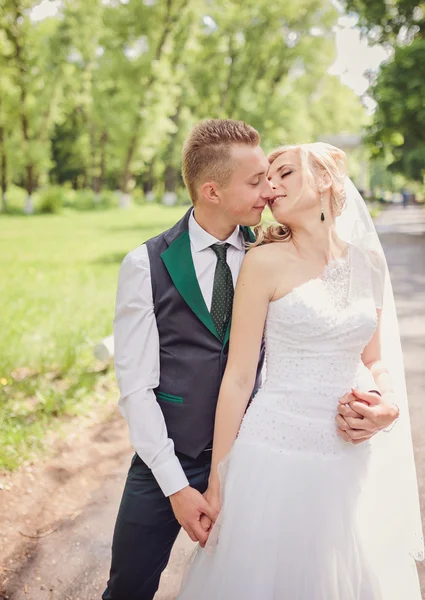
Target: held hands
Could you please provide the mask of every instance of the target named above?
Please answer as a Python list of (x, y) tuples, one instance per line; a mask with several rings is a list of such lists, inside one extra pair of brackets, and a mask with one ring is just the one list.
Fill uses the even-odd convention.
[[(204, 496), (207, 501), (218, 517), (218, 515), (221, 509), (221, 505), (220, 492), (216, 490), (210, 486), (205, 493)], [(203, 527), (204, 531), (208, 533), (208, 537), (214, 523), (216, 519), (212, 520), (206, 515), (201, 516), (201, 526)], [(203, 547), (206, 545), (201, 543), (201, 546)]]
[[(217, 517), (221, 509), (221, 500), (219, 488), (215, 488), (210, 485), (204, 495), (210, 506), (215, 510)], [(204, 514), (201, 518), (201, 524), (204, 529), (208, 534), (208, 540), (210, 535), (212, 528), (215, 523), (216, 519), (213, 521)], [(200, 545), (204, 548), (205, 543)], [(216, 533), (217, 527), (214, 530)]]
[[(194, 488), (187, 486), (178, 492), (170, 496), (170, 500), (176, 519), (188, 534), (192, 541), (197, 542), (204, 546), (208, 538), (210, 526), (216, 519), (218, 514), (203, 495)], [(204, 515), (209, 521), (208, 529), (206, 529), (207, 522), (201, 520)]]
[(393, 394), (386, 394), (382, 397), (373, 392), (361, 392), (353, 388), (352, 391), (341, 398), (339, 402), (337, 418), (338, 434), (344, 440), (353, 444), (359, 444), (369, 439), (378, 432), (390, 426), (399, 417), (397, 407), (391, 403)]

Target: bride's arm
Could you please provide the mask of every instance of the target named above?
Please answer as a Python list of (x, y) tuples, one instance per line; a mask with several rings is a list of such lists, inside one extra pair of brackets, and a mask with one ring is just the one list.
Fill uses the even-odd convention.
[(382, 309), (377, 309), (378, 319), (378, 325), (371, 340), (365, 348), (362, 354), (362, 360), (365, 366), (371, 371), (377, 386), (377, 391), (383, 396), (390, 397), (388, 396), (394, 394), (390, 377), (388, 371), (382, 361), (381, 356), (381, 345), (380, 341), (381, 337), (381, 317)]
[(376, 386), (375, 391), (363, 392), (354, 389), (351, 394), (347, 394), (341, 401), (338, 411), (337, 421), (339, 428), (339, 433), (343, 439), (356, 443), (367, 440), (379, 431), (387, 428), (399, 417), (399, 411), (395, 401), (395, 396), (390, 376), (381, 358), (381, 337), (380, 333), (381, 325), (381, 310), (378, 309), (378, 325), (372, 338), (362, 353), (362, 360), (373, 376)]
[(272, 283), (273, 279), (270, 269), (269, 251), (264, 247), (259, 247), (249, 251), (243, 263), (236, 287), (234, 300), (228, 362), (222, 382), (220, 390), (216, 412), (211, 470), (208, 493), (219, 497), (218, 465), (229, 452), (239, 430), (241, 422), (254, 387), (265, 321), (269, 302), (273, 294)]
[[(379, 430), (387, 427), (393, 423), (398, 417), (398, 409), (394, 402), (395, 394), (394, 396), (393, 385), (389, 373), (381, 357), (381, 348), (382, 308), (377, 308), (377, 312), (378, 324), (373, 336), (368, 344), (365, 348), (362, 354), (362, 361), (372, 374), (376, 384), (376, 390), (381, 396), (379, 407), (375, 412), (375, 424)], [(387, 269), (385, 260), (382, 254), (371, 250), (369, 253), (372, 267), (372, 291), (376, 307), (383, 307), (385, 283), (387, 275)]]
[(376, 423), (380, 429), (386, 428), (394, 422), (399, 416), (399, 411), (395, 402), (395, 396), (391, 379), (388, 371), (381, 357), (381, 316), (382, 310), (378, 308), (378, 326), (371, 340), (364, 350), (362, 357), (363, 362), (373, 375), (377, 388), (377, 392), (381, 394), (382, 400), (380, 404), (380, 410), (378, 411)]

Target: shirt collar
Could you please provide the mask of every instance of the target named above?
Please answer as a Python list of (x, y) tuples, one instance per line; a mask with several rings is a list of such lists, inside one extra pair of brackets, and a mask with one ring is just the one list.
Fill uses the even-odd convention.
[(199, 252), (207, 248), (216, 243), (227, 243), (239, 250), (244, 250), (244, 244), (239, 226), (237, 226), (231, 235), (225, 241), (220, 241), (203, 229), (196, 221), (194, 217), (194, 211), (192, 210), (189, 220), (188, 226), (191, 243), (195, 251)]

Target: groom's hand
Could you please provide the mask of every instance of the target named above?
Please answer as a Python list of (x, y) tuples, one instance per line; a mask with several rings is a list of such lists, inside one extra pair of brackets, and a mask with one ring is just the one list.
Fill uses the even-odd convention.
[(394, 405), (388, 403), (380, 396), (373, 392), (362, 392), (353, 389), (352, 392), (347, 394), (340, 399), (338, 409), (336, 420), (338, 428), (338, 434), (344, 440), (353, 444), (359, 444), (369, 439), (378, 432), (390, 426), (398, 416), (398, 411)]
[(209, 532), (205, 530), (201, 523), (201, 519), (202, 515), (206, 515), (211, 521), (215, 521), (217, 517), (217, 513), (210, 505), (201, 493), (189, 485), (178, 492), (170, 496), (170, 500), (176, 519), (188, 534), (191, 539), (195, 542), (199, 541), (201, 545), (205, 545), (208, 538)]
[[(205, 499), (206, 499), (210, 506), (215, 512), (217, 517), (221, 509), (221, 505), (220, 492), (213, 489), (214, 488), (209, 487), (204, 494)], [(216, 519), (212, 520), (205, 514), (201, 518), (201, 525), (206, 533), (207, 532), (208, 537)], [(204, 547), (206, 542), (200, 545)]]

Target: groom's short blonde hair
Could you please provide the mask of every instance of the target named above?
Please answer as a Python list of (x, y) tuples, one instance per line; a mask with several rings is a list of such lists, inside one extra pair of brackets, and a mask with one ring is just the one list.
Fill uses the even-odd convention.
[(197, 202), (199, 186), (208, 181), (213, 181), (222, 186), (226, 185), (233, 171), (234, 166), (231, 159), (231, 148), (235, 145), (241, 145), (258, 146), (260, 142), (260, 135), (254, 128), (242, 121), (227, 119), (210, 119), (197, 124), (190, 133), (183, 147), (183, 153), (182, 174), (193, 203)]

